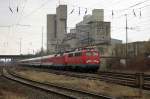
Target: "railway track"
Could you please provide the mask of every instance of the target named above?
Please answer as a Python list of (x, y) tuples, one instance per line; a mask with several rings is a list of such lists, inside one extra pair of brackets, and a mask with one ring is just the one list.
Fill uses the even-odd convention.
[(36, 67), (36, 70), (47, 72), (59, 75), (64, 75), (74, 77), (88, 79), (94, 80), (98, 80), (105, 81), (110, 83), (114, 83), (118, 84), (132, 87), (137, 88), (148, 90), (150, 90), (150, 75), (149, 75), (142, 73), (135, 73), (131, 74), (125, 73), (115, 72), (111, 72), (101, 71), (96, 74), (79, 73), (64, 71), (53, 70), (45, 69), (37, 69)]
[(84, 91), (80, 90), (77, 90), (61, 86), (60, 86), (53, 84), (46, 84), (35, 81), (30, 80), (20, 76), (21, 75), (18, 75), (11, 71), (9, 71), (5, 69), (3, 69), (3, 76), (14, 81), (24, 84), (28, 86), (33, 87), (38, 89), (43, 90), (47, 92), (49, 92), (57, 94), (64, 96), (68, 99), (68, 98), (71, 99), (116, 99), (112, 97), (110, 97), (103, 95), (98, 94)]
[(142, 73), (138, 73), (130, 74), (126, 73), (112, 72), (100, 72), (99, 75), (100, 75), (102, 80), (115, 83), (122, 85), (130, 86), (133, 87), (146, 90), (150, 90), (150, 75)]
[(80, 74), (69, 72), (67, 72), (63, 71), (65, 72), (55, 71), (51, 71), (49, 72), (54, 73), (59, 75), (61, 74), (74, 77), (83, 78), (94, 80), (98, 80), (105, 81), (110, 83), (114, 83), (118, 84), (132, 87), (137, 88), (148, 90), (150, 90), (150, 75), (149, 75), (142, 73), (129, 74), (127, 73), (111, 72), (106, 72), (102, 71), (97, 73), (99, 74), (81, 74), (80, 72)]

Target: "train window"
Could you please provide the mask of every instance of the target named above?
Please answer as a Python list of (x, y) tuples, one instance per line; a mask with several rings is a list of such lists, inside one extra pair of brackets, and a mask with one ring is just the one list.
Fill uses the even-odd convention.
[(86, 56), (92, 56), (92, 53), (90, 52), (86, 52)]
[(93, 52), (93, 56), (98, 56), (98, 53), (97, 52)]
[(78, 53), (75, 53), (75, 56), (78, 56)]
[(83, 53), (79, 52), (79, 56), (82, 56), (82, 54)]
[(79, 53), (75, 53), (75, 56), (81, 56), (82, 55), (80, 51)]

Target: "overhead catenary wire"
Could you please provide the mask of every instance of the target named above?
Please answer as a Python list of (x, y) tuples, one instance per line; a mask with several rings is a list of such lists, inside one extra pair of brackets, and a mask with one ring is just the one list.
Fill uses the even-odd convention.
[[(129, 9), (135, 7), (144, 3), (150, 1), (150, 0), (144, 0), (146, 1), (142, 1), (130, 6), (131, 7), (126, 8)], [(126, 10), (126, 9), (125, 8), (125, 10)]]
[[(121, 16), (124, 16), (124, 14), (127, 14), (127, 13), (125, 13), (124, 11), (131, 10), (134, 16), (136, 16), (139, 15), (140, 17), (142, 16), (142, 11), (141, 11), (143, 8), (150, 6), (150, 5), (145, 5), (141, 7), (135, 8), (134, 9), (131, 9), (132, 7), (138, 6), (150, 0), (146, 0), (144, 2), (141, 2), (132, 5), (126, 8), (121, 10), (109, 10), (110, 13), (111, 13), (112, 18), (114, 18), (114, 15), (116, 17), (116, 14), (119, 14), (119, 11), (120, 13), (124, 13), (124, 14), (121, 15)], [(86, 9), (89, 9), (92, 10), (93, 8), (87, 8), (85, 7), (83, 8), (81, 6), (76, 6), (77, 7), (79, 8), (80, 7), (80, 13), (82, 12), (82, 9), (85, 9), (86, 8)], [(139, 10), (138, 12), (140, 13), (136, 15), (135, 10)], [(73, 9), (75, 9), (75, 5)], [(108, 9), (104, 9), (104, 10), (108, 10)], [(131, 12), (128, 12), (128, 13), (131, 13)], [(118, 19), (118, 16), (117, 19)], [(123, 11), (123, 10), (125, 10)], [(121, 17), (119, 16), (119, 17)], [(74, 11), (75, 12), (75, 11)], [(71, 13), (72, 14), (72, 13)]]
[(30, 16), (39, 10), (43, 7), (48, 4), (49, 1), (50, 3), (50, 0), (47, 0), (38, 7), (32, 11), (28, 14), (23, 17), (29, 17)]
[[(81, 8), (80, 7), (79, 13), (82, 14), (81, 12)], [(112, 15), (115, 16), (114, 13), (114, 11)], [(141, 10), (140, 12), (140, 17), (141, 15)], [(72, 14), (74, 12), (73, 10)], [(145, 0), (148, 1), (150, 0)], [(121, 15), (122, 16), (125, 14)], [(86, 7), (85, 9), (87, 9)], [(86, 12), (87, 14), (87, 11)], [(135, 15), (135, 14), (134, 13), (134, 15)], [(115, 17), (114, 16), (114, 18), (115, 18)], [(118, 18), (117, 17), (117, 19), (118, 19)]]
[[(46, 3), (50, 0), (47, 1), (40, 5), (41, 6), (36, 9), (32, 11), (28, 14), (24, 17), (26, 17), (30, 16), (40, 9), (44, 6), (46, 5)], [(81, 15), (82, 13), (83, 8), (79, 6), (78, 8), (80, 8), (79, 13), (77, 14)], [(84, 7), (84, 11), (85, 9), (87, 10), (83, 12), (85, 13), (83, 14), (88, 14), (86, 13), (90, 10), (88, 9), (90, 8)], [(75, 7), (74, 7), (69, 15), (74, 13), (72, 12), (75, 12)], [(115, 15), (115, 10), (113, 10), (113, 16), (116, 16)], [(144, 2), (149, 1), (147, 0)], [(111, 12), (112, 14), (112, 9)], [(118, 0), (118, 2), (119, 2), (119, 1)], [(141, 13), (141, 12), (140, 11), (140, 13)], [(140, 15), (141, 17), (141, 14)], [(114, 18), (115, 17), (113, 17), (113, 18)]]
[(20, 5), (21, 0), (17, 1), (19, 0), (17, 0), (16, 11), (18, 14)]
[[(27, 4), (27, 1), (29, 0), (25, 0), (24, 4), (21, 11), (21, 8), (20, 11), (20, 17), (19, 15), (18, 20), (16, 24), (20, 24), (18, 23), (22, 20), (21, 19), (23, 16), (24, 11)], [(21, 2), (20, 3), (21, 5)]]
[[(79, 12), (81, 15), (81, 6)], [(74, 11), (74, 9), (73, 9), (71, 13), (75, 12)], [(141, 10), (140, 12), (140, 17), (141, 15)], [(112, 15), (114, 16), (114, 11)], [(146, 0), (144, 1), (148, 1), (150, 0)], [(125, 16), (123, 15), (125, 14), (121, 15), (121, 16)], [(135, 4), (136, 6), (138, 5), (136, 4)], [(134, 14), (135, 16), (135, 11)], [(142, 1), (142, 3), (143, 3), (143, 2)], [(139, 3), (138, 2), (138, 4), (139, 4)], [(140, 4), (141, 4), (141, 3), (140, 2)], [(133, 7), (133, 6), (132, 5), (132, 7)], [(142, 8), (143, 8), (143, 7), (142, 6)], [(86, 7), (86, 9), (87, 9), (87, 8)], [(87, 13), (87, 12), (86, 11), (86, 13)], [(118, 20), (118, 17), (117, 18)]]
[[(149, 1), (149, 0), (145, 0), (145, 2), (136, 3), (136, 4), (134, 4), (134, 5), (127, 8), (126, 10), (132, 10), (131, 11), (127, 13), (128, 15), (136, 17), (138, 16), (138, 17), (141, 17), (142, 16), (142, 9), (148, 7), (149, 5), (144, 5), (142, 7), (135, 8), (137, 6), (141, 5), (141, 4), (145, 3), (146, 1)], [(128, 29), (137, 31), (136, 27), (132, 27)], [(119, 18), (121, 18), (124, 17), (124, 15), (126, 14), (123, 10), (123, 13), (125, 13), (125, 14), (120, 15)], [(114, 16), (114, 13), (112, 9), (112, 18)], [(118, 17), (114, 17), (118, 19)], [(138, 10), (138, 12), (136, 10)], [(132, 7), (133, 7), (133, 8)], [(132, 8), (132, 9), (131, 9)], [(118, 10), (119, 11), (119, 10)], [(116, 15), (115, 15), (116, 16)], [(118, 29), (118, 28), (117, 28)], [(124, 29), (124, 28), (123, 29)]]
[[(27, 16), (29, 16), (31, 15), (34, 13), (39, 9), (42, 7), (47, 3), (47, 0), (46, 3), (41, 4), (41, 6), (34, 10), (29, 14)], [(139, 5), (150, 0), (145, 0), (144, 2), (142, 2), (135, 4), (134, 5), (130, 6), (130, 9), (131, 7)], [(80, 14), (83, 14), (81, 12), (83, 10), (81, 9), (82, 7), (80, 7), (80, 11), (79, 12)], [(113, 10), (113, 15), (112, 16), (115, 16), (115, 10)], [(87, 13), (87, 10), (88, 8), (86, 7), (86, 8), (84, 7), (84, 9), (86, 9), (86, 13)], [(140, 16), (141, 16), (141, 11), (140, 11)], [(71, 14), (76, 11), (73, 11)], [(120, 1), (117, 1), (117, 2), (120, 2)], [(111, 12), (112, 12), (112, 9)], [(112, 17), (115, 18), (115, 17)], [(75, 9), (74, 9), (75, 10)], [(84, 11), (85, 12), (85, 11)], [(85, 13), (84, 14), (85, 14)]]
[[(142, 11), (141, 11), (143, 8), (149, 7), (150, 5), (146, 5), (141, 7), (133, 9), (132, 12), (128, 12), (128, 15), (129, 13), (133, 13), (134, 16), (136, 16), (135, 10), (137, 10), (138, 9), (139, 11), (138, 12), (140, 17), (142, 16)], [(116, 15), (114, 15), (114, 12), (113, 12), (113, 17), (114, 19), (118, 19), (124, 16), (124, 14), (121, 15), (116, 17)], [(132, 14), (130, 14), (131, 16)], [(114, 17), (115, 16), (115, 17)]]
[(8, 7), (11, 13), (13, 14), (13, 10), (10, 3), (12, 2), (9, 0), (9, 4)]
[[(17, 13), (19, 13), (21, 5), (22, 0), (18, 0), (17, 3), (16, 9)], [(28, 0), (24, 0), (26, 1)]]
[[(131, 14), (127, 14), (129, 15), (133, 15), (134, 17), (139, 16), (141, 17), (142, 16), (142, 12), (141, 9), (142, 9), (149, 6), (150, 5), (144, 5), (144, 6), (132, 9), (131, 8), (132, 12), (127, 12)], [(134, 4), (134, 5), (129, 7), (129, 8), (134, 7), (139, 5), (143, 3), (145, 3), (143, 2), (139, 2), (141, 3)], [(119, 18), (117, 17), (114, 18), (118, 19), (122, 17), (125, 15), (123, 13), (120, 17), (119, 15)], [(114, 16), (114, 12), (112, 10), (112, 16)], [(135, 12), (135, 10), (140, 10), (137, 12)], [(150, 1), (149, 0), (145, 0), (146, 3), (146, 1)], [(126, 10), (127, 10), (127, 9), (126, 8)], [(131, 9), (129, 9), (129, 10), (130, 10)], [(116, 16), (116, 15), (115, 14), (115, 16)]]
[[(123, 12), (128, 10), (132, 10), (135, 17), (136, 12), (135, 14), (135, 10), (140, 10), (139, 13), (141, 14), (139, 14), (141, 18), (142, 14), (142, 10), (141, 12), (142, 9), (150, 6), (150, 4), (142, 6), (143, 7), (140, 7), (132, 9), (131, 8), (138, 6), (146, 2), (150, 1), (150, 0), (145, 0), (145, 1), (137, 3), (127, 8), (121, 10), (119, 11), (118, 9), (119, 12)], [(117, 10), (113, 10), (116, 11), (117, 11)], [(117, 18), (118, 18), (118, 17), (117, 16)]]

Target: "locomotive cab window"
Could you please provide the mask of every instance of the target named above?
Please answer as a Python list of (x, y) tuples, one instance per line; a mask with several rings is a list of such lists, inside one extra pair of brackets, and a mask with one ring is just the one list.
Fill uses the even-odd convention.
[(86, 56), (92, 56), (92, 53), (90, 52), (86, 52)]

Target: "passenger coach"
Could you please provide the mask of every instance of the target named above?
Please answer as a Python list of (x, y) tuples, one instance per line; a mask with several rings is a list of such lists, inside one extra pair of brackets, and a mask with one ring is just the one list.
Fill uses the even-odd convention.
[(73, 70), (85, 72), (95, 72), (99, 69), (100, 65), (100, 56), (98, 52), (94, 49), (83, 49), (81, 50), (77, 50), (61, 54), (58, 54), (45, 56), (34, 58), (23, 60), (19, 61), (20, 64), (28, 66), (33, 66), (47, 68), (63, 70)]

